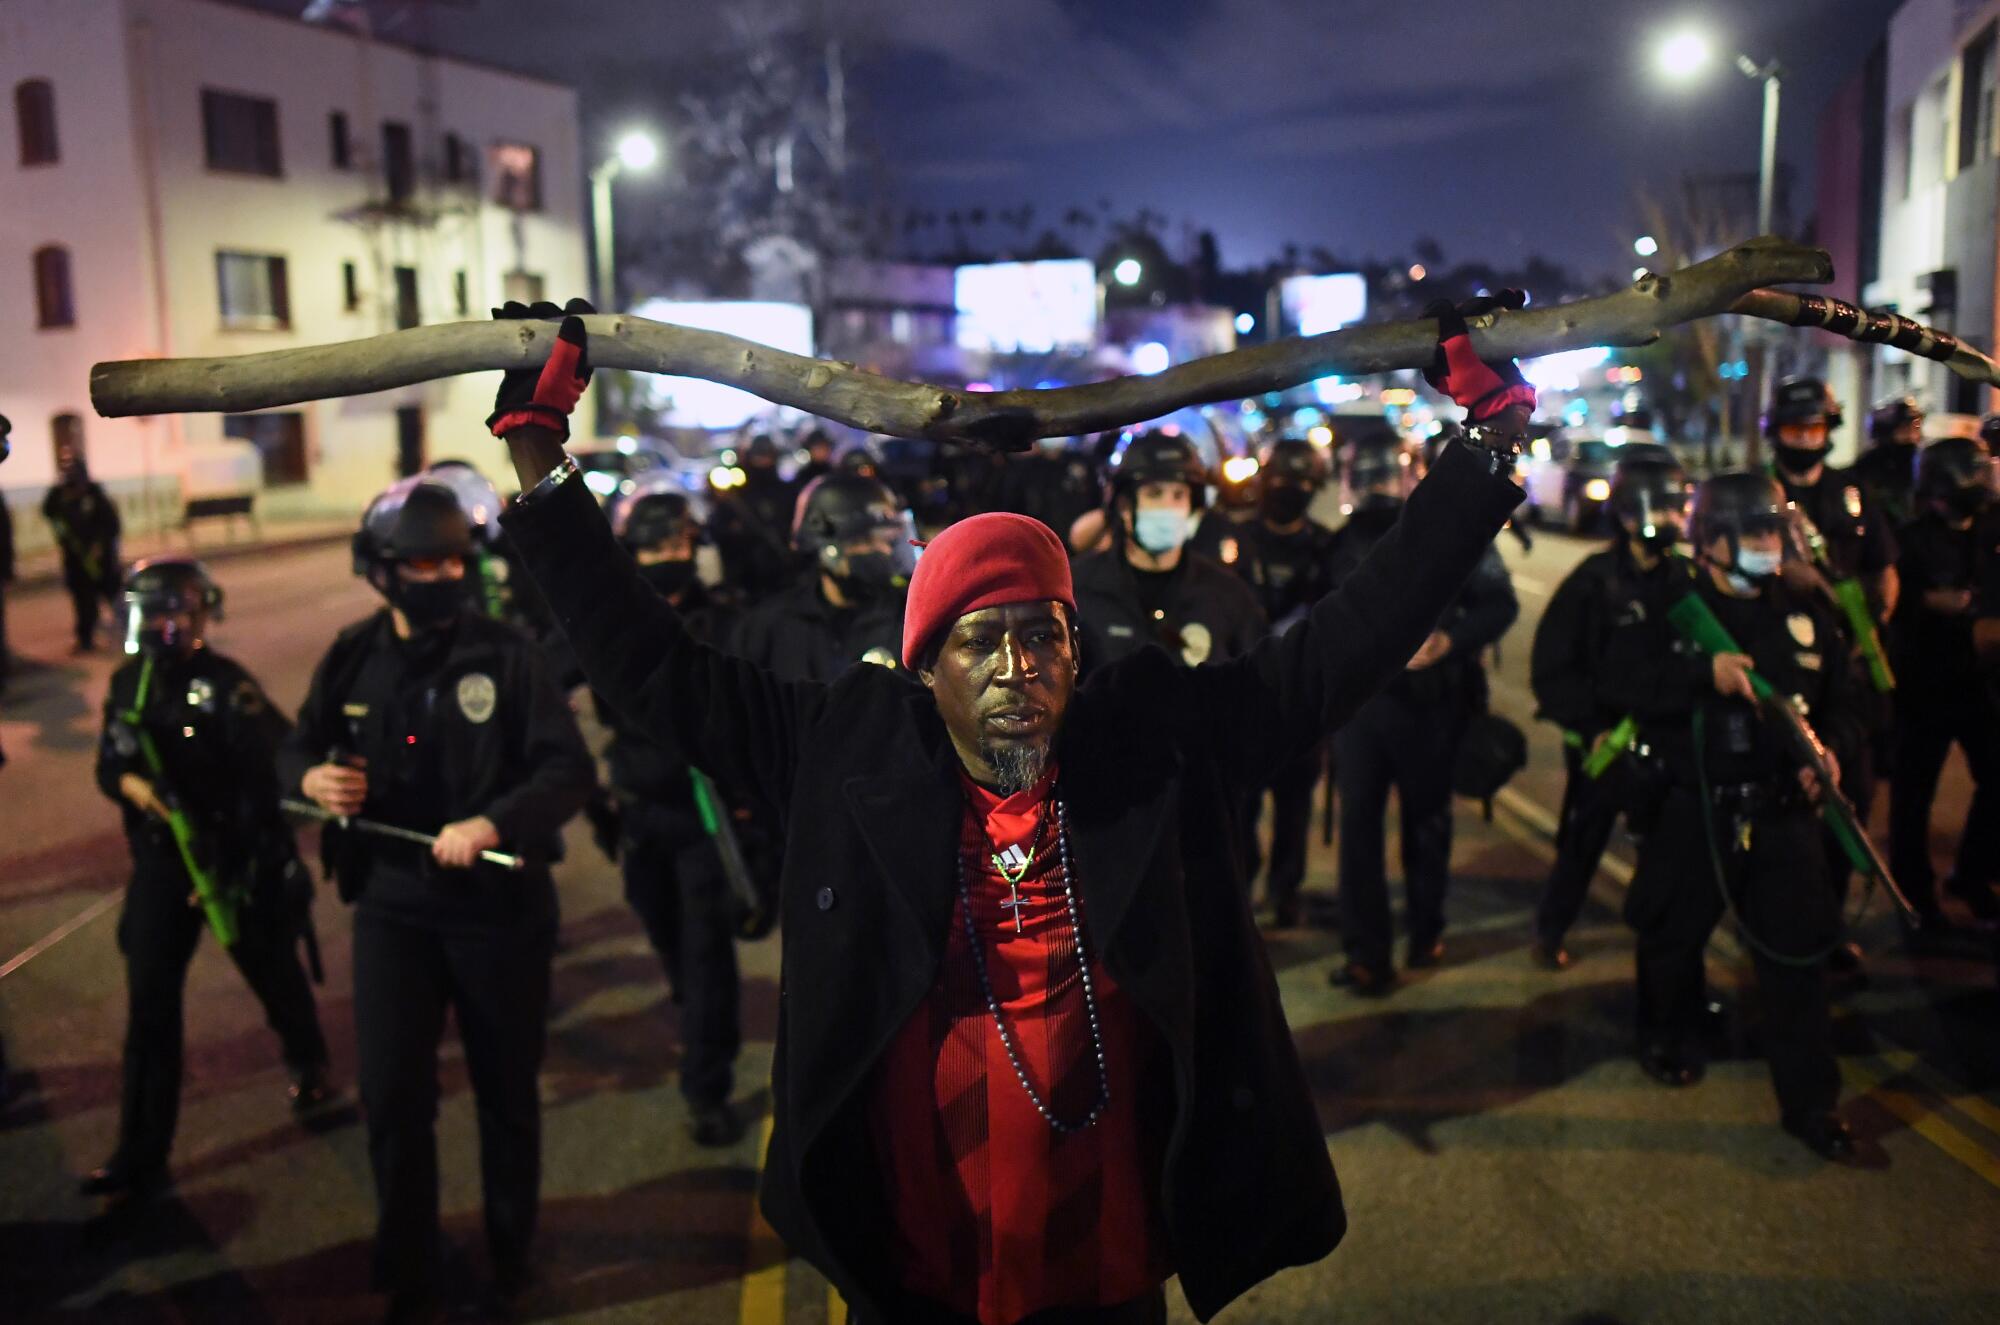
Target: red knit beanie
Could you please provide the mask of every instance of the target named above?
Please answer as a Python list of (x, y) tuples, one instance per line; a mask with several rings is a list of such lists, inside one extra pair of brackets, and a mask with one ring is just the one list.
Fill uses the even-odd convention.
[(971, 516), (948, 527), (925, 546), (909, 584), (905, 609), (902, 652), (905, 667), (915, 670), (926, 647), (961, 617), (984, 608), (1024, 601), (1060, 601), (1074, 614), (1075, 605), (1069, 559), (1060, 539), (1042, 522), (1024, 515), (996, 512)]

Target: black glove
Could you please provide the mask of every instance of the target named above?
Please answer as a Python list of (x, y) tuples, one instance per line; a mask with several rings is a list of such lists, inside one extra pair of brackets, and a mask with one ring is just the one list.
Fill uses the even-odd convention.
[(580, 315), (595, 313), (592, 304), (576, 297), (559, 309), (546, 299), (529, 306), (511, 300), (491, 312), (496, 320), (561, 320), (557, 341), (543, 366), (506, 371), (496, 397), (495, 409), (486, 422), (496, 437), (526, 423), (540, 424), (568, 437), (570, 415), (593, 373), (588, 358), (587, 336)]
[(1532, 413), (1537, 397), (1512, 360), (1483, 361), (1474, 354), (1465, 318), (1495, 311), (1521, 309), (1528, 302), (1524, 291), (1506, 288), (1496, 295), (1482, 296), (1456, 304), (1440, 299), (1428, 305), (1424, 313), (1438, 322), (1438, 344), (1432, 366), (1422, 373), (1426, 381), (1467, 410), (1469, 422), (1482, 423), (1517, 405)]

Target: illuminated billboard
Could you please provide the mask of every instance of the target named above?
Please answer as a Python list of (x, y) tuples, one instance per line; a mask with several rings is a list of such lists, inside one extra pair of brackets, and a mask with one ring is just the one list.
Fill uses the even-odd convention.
[(1280, 283), (1281, 310), (1284, 324), (1304, 337), (1322, 334), (1362, 320), (1366, 312), (1367, 297), (1365, 276), (1355, 273), (1289, 276)]
[[(632, 310), (635, 315), (656, 321), (724, 333), (808, 357), (814, 353), (812, 312), (808, 307), (791, 303), (750, 301), (687, 301), (656, 299), (647, 301)], [(663, 375), (646, 378), (653, 401), (671, 401), (664, 420), (671, 425), (709, 429), (733, 429), (772, 407), (770, 403), (750, 393), (699, 378)]]
[(956, 340), (960, 348), (1001, 353), (1046, 353), (1060, 348), (1087, 347), (1095, 341), (1098, 301), (1094, 264), (1086, 259), (962, 265), (955, 270)]

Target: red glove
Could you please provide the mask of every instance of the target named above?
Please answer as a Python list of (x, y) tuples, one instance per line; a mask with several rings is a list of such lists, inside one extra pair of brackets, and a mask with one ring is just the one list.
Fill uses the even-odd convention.
[(496, 395), (496, 408), (486, 421), (491, 432), (498, 437), (524, 424), (539, 424), (568, 437), (570, 415), (592, 375), (586, 333), (580, 315), (595, 312), (586, 300), (573, 298), (561, 309), (545, 300), (528, 307), (514, 300), (493, 311), (495, 319), (561, 320), (556, 341), (543, 367), (508, 370)]
[(1499, 309), (1519, 309), (1527, 303), (1526, 293), (1508, 288), (1495, 296), (1482, 296), (1456, 305), (1444, 300), (1434, 301), (1424, 312), (1438, 322), (1438, 345), (1432, 367), (1423, 372), (1426, 381), (1467, 410), (1470, 423), (1484, 422), (1513, 407), (1522, 406), (1531, 414), (1536, 406), (1536, 395), (1511, 359), (1494, 362), (1479, 360), (1472, 347), (1466, 322), (1467, 315), (1477, 316)]

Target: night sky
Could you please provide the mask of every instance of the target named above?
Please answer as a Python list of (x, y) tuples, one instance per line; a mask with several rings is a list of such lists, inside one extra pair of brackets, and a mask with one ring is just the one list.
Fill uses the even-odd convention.
[[(824, 4), (850, 36), (857, 134), (869, 137), (900, 202), (934, 208), (1036, 204), (1039, 224), (1109, 197), (1114, 215), (1151, 209), (1216, 231), (1226, 265), (1253, 265), (1290, 240), (1357, 256), (1401, 254), (1422, 233), (1442, 240), (1448, 258), (1513, 262), (1536, 251), (1591, 273), (1629, 270), (1636, 186), (1686, 171), (1755, 170), (1761, 102), (1757, 85), (1727, 65), (1734, 49), (1787, 65), (1780, 158), (1799, 169), (1809, 207), (1814, 127), (1825, 101), (1860, 65), (1896, 6), (1892, 0), (1759, 0), (1754, 4), (1557, 0), (1415, 4), (1402, 0), (794, 0)], [(586, 122), (596, 128), (644, 117), (645, 88), (671, 96), (675, 69), (715, 49), (722, 0), (460, 0), (432, 7), (431, 33), (440, 48), (553, 76), (584, 88)], [(1650, 61), (1660, 33), (1690, 19), (1711, 31), (1724, 58), (1695, 86), (1664, 86)], [(302, 0), (253, 0), (264, 7), (297, 12)]]

